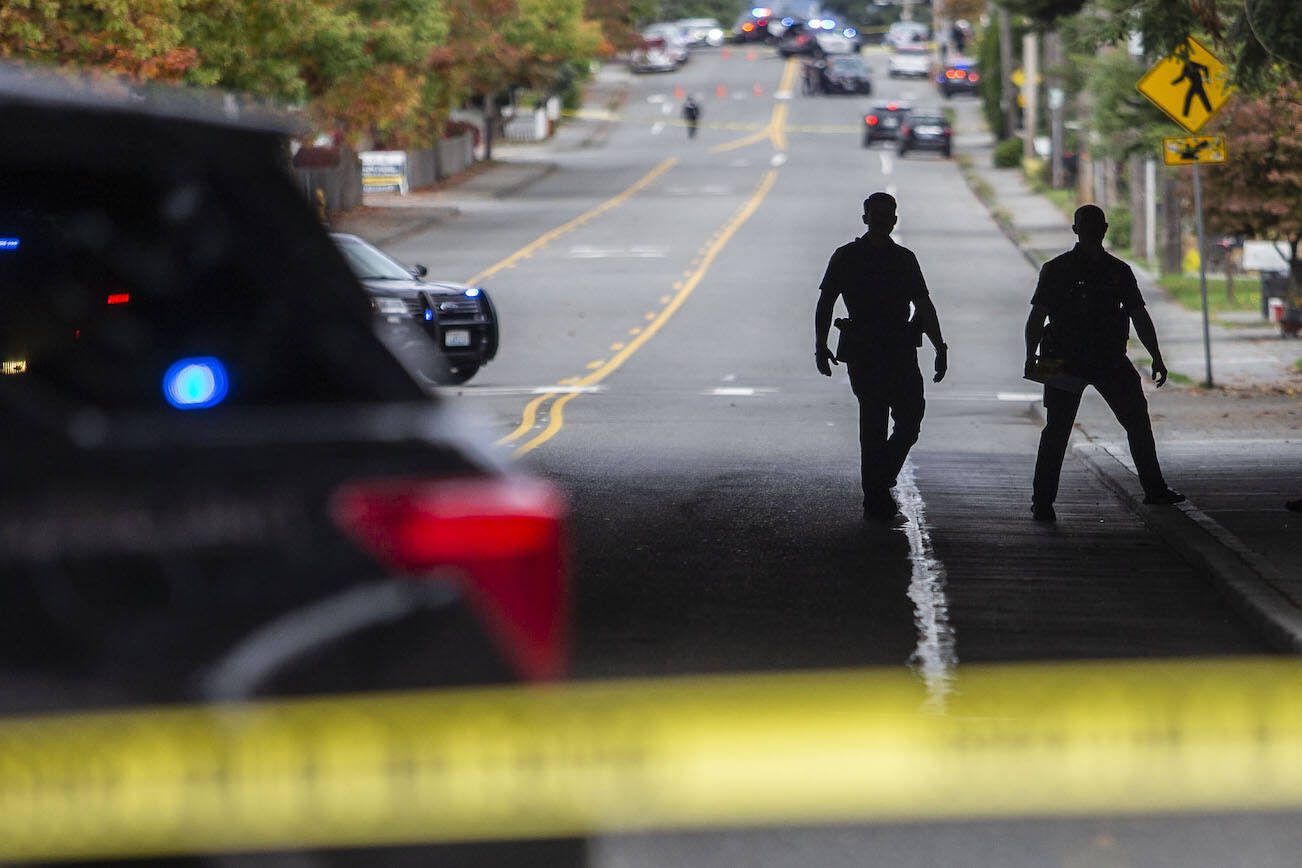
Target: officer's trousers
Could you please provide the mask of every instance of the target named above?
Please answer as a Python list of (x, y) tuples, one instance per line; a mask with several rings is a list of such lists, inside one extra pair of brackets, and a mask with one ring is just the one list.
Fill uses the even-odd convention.
[[(1108, 404), (1127, 434), (1131, 455), (1144, 491), (1150, 493), (1164, 491), (1166, 485), (1158, 460), (1151, 424), (1139, 374), (1128, 361), (1113, 370), (1089, 380)], [(1062, 463), (1082, 396), (1073, 392), (1046, 386), (1044, 396), (1046, 423), (1041, 434), (1033, 484), (1033, 502), (1052, 506), (1057, 496)]]
[[(848, 370), (851, 385), (859, 405), (859, 435), (861, 451), (861, 478), (866, 508), (893, 486), (912, 446), (917, 442), (925, 409), (923, 380), (917, 362), (916, 353), (908, 353), (896, 362), (849, 363)], [(888, 435), (888, 420), (894, 424)]]

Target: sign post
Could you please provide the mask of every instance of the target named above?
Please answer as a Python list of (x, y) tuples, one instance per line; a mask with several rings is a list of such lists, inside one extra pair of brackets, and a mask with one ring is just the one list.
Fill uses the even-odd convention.
[[(1232, 91), (1228, 83), (1226, 66), (1191, 35), (1175, 53), (1158, 61), (1137, 82), (1136, 89), (1189, 133), (1197, 133), (1227, 102)], [(1163, 139), (1163, 160), (1168, 165), (1192, 165), (1201, 298), (1206, 379), (1204, 385), (1209, 388), (1214, 385), (1211, 355), (1206, 269), (1206, 252), (1200, 174), (1200, 163), (1225, 163), (1226, 153), (1224, 136), (1191, 136)]]

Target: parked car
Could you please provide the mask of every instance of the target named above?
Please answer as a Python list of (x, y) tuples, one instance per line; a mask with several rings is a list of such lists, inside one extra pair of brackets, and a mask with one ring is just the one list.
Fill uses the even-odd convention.
[(765, 42), (770, 38), (769, 29), (770, 20), (774, 11), (768, 7), (754, 7), (740, 13), (732, 29), (732, 38), (734, 42), (743, 43)]
[[(389, 340), (419, 342), (425, 346), (424, 364), (415, 365), (412, 373), (423, 383), (429, 385), (465, 383), (496, 356), (499, 339), (499, 328), (496, 310), (486, 290), (453, 282), (426, 280), (427, 270), (423, 265), (406, 267), (357, 236), (338, 233), (331, 235), (354, 273), (368, 292), (373, 310), (384, 331), (394, 326), (396, 335)], [(414, 360), (421, 355), (421, 347), (412, 347), (403, 354), (408, 359)]]
[(831, 19), (816, 18), (806, 21), (787, 19), (792, 22), (787, 25), (777, 43), (778, 53), (786, 58), (795, 55), (808, 55), (815, 56), (854, 53), (857, 49), (857, 43), (836, 28), (836, 22)]
[(911, 112), (901, 124), (898, 134), (898, 155), (905, 156), (910, 150), (938, 150), (946, 158), (951, 157), (952, 128), (948, 121), (939, 113), (929, 112), (925, 113)]
[(888, 75), (893, 78), (898, 77), (927, 77), (930, 71), (931, 61), (931, 54), (925, 46), (920, 44), (907, 44), (895, 49), (888, 60)]
[[(288, 172), (286, 135), (276, 122), (230, 118), (219, 99), (210, 112), (187, 93), (117, 84), (108, 97), (28, 70), (0, 72), (0, 359), (0, 462), (0, 713), (25, 715), (93, 709), (548, 679), (566, 669), (567, 597), (565, 506), (553, 487), (510, 472), (474, 437), (444, 401), (426, 393), (376, 335), (369, 299)], [(582, 842), (482, 847), (482, 864), (580, 864)], [(331, 865), (332, 853), (284, 854), (285, 864)], [(418, 864), (445, 864), (436, 846)], [(392, 848), (368, 864), (399, 858)]]
[(930, 38), (930, 29), (925, 25), (918, 22), (906, 21), (898, 21), (890, 25), (883, 40), (887, 45), (897, 48), (907, 45), (920, 45), (926, 43)]
[(681, 30), (675, 23), (658, 23), (649, 26), (642, 31), (642, 38), (649, 44), (656, 41), (663, 41), (663, 51), (674, 61), (676, 66), (681, 66), (691, 58), (688, 44)]
[(680, 63), (666, 39), (657, 36), (643, 39), (643, 44), (633, 49), (631, 53), (629, 62), (631, 70), (636, 73), (659, 72), (669, 72), (677, 69)]
[(852, 54), (829, 57), (821, 70), (822, 82), (822, 90), (826, 93), (872, 94), (871, 76), (867, 65), (857, 56)]
[(899, 129), (910, 110), (909, 104), (902, 101), (889, 101), (874, 104), (863, 118), (863, 146), (868, 147), (878, 140), (893, 140), (897, 138)]
[(716, 18), (690, 18), (679, 20), (677, 24), (683, 37), (689, 46), (702, 47), (702, 46), (717, 47), (723, 44), (724, 38), (724, 32), (722, 26)]
[(975, 95), (979, 93), (980, 76), (976, 61), (959, 57), (955, 57), (937, 73), (936, 82), (938, 88), (945, 98), (950, 98), (955, 94), (970, 94)]

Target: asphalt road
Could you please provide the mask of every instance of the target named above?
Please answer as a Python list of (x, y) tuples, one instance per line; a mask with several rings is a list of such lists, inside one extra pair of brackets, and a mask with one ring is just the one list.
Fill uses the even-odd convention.
[[(899, 159), (891, 146), (861, 147), (863, 112), (876, 97), (908, 98), (921, 107), (946, 104), (926, 81), (890, 81), (882, 54), (868, 55), (877, 77), (874, 96), (801, 97), (794, 67), (765, 48), (702, 52), (677, 73), (634, 78), (620, 121), (600, 146), (558, 154), (559, 169), (514, 198), (467, 204), (459, 218), (390, 246), (391, 253), (451, 279), (483, 278), (503, 321), (501, 355), (455, 396), (495, 439), (571, 492), (576, 526), (576, 677), (590, 677), (868, 665), (909, 666), (937, 693), (959, 661), (1244, 654), (1267, 650), (1210, 586), (1069, 457), (1056, 528), (1029, 521), (1029, 486), (1038, 432), (1032, 387), (1021, 379), (1022, 326), (1036, 275), (964, 185), (955, 163), (930, 153)], [(860, 201), (873, 190), (891, 191), (901, 202), (897, 240), (916, 251), (940, 313), (953, 366), (943, 384), (928, 384), (928, 415), (900, 492), (913, 523), (898, 532), (866, 527), (860, 519), (855, 406), (843, 368), (826, 380), (814, 371), (811, 331), (818, 283), (831, 250), (861, 233)], [(1231, 864), (1221, 836), (1243, 841), (1238, 864), (1289, 864), (1297, 839), (1281, 821), (1226, 819), (1090, 821), (613, 838), (597, 847), (598, 864), (1130, 864)], [(678, 120), (679, 93), (697, 93), (704, 109), (700, 134), (692, 140)], [(974, 98), (949, 102), (962, 114), (977, 113)]]

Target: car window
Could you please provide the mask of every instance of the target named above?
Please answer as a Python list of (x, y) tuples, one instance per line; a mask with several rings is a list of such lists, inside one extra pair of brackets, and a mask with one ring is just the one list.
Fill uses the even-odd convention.
[(414, 276), (398, 263), (373, 247), (353, 239), (335, 235), (335, 240), (352, 270), (362, 280), (412, 280)]
[[(292, 234), (282, 223), (269, 230), (255, 215), (282, 202), (267, 191), (273, 179), (243, 184), (211, 183), (200, 174), (177, 173), (176, 167), (160, 166), (148, 172), (6, 171), (0, 166), (0, 235), (16, 242), (0, 256), (0, 356), (24, 362), (24, 376), (0, 378), (0, 389), (37, 387), (57, 400), (109, 409), (167, 409), (169, 370), (186, 359), (217, 360), (206, 369), (215, 380), (226, 376), (227, 403), (248, 405), (367, 400), (397, 392), (418, 396), (372, 334), (365, 292), (312, 270), (336, 255), (325, 238)], [(315, 241), (322, 249), (307, 267), (301, 261)], [(374, 376), (377, 366), (392, 376)]]

